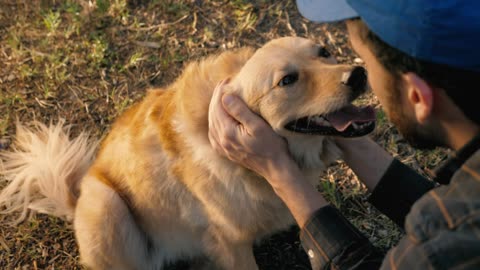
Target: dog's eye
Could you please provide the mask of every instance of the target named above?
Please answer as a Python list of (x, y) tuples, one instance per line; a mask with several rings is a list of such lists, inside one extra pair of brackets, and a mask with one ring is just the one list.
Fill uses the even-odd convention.
[(327, 58), (331, 57), (331, 53), (324, 47), (320, 47), (320, 48), (318, 52), (318, 56), (320, 57)]
[(285, 76), (279, 81), (278, 86), (282, 87), (285, 86), (295, 83), (298, 79), (298, 73), (292, 73)]

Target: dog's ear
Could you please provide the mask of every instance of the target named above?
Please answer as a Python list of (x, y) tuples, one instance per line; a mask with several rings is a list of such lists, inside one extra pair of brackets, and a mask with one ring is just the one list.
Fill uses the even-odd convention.
[(231, 78), (233, 79), (228, 79), (224, 85), (224, 93), (227, 94), (233, 94), (238, 96), (245, 100), (245, 94), (243, 90), (243, 88), (240, 81), (235, 78)]
[(225, 86), (226, 88), (224, 93), (230, 93), (240, 97), (249, 108), (252, 111), (260, 115), (260, 111), (259, 104), (260, 99), (254, 95), (257, 93), (253, 92), (254, 91), (249, 91), (248, 82), (246, 83), (242, 81), (241, 81), (239, 77), (236, 78), (232, 78)]

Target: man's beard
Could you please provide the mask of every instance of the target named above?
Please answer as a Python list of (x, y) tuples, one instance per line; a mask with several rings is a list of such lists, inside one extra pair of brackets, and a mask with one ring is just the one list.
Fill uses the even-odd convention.
[[(418, 123), (407, 114), (405, 113), (403, 104), (398, 104), (401, 89), (399, 84), (395, 84), (394, 87), (396, 88), (393, 95), (391, 95), (388, 103), (389, 109), (388, 114), (392, 123), (394, 124), (400, 133), (407, 141), (413, 147), (420, 149), (432, 149), (445, 146), (445, 139), (446, 139), (444, 131), (439, 126), (429, 123), (422, 125)], [(392, 108), (394, 104), (401, 109), (393, 110)]]
[(400, 133), (407, 141), (412, 147), (420, 149), (433, 149), (440, 146), (444, 146), (444, 143), (440, 136), (441, 132), (437, 131), (431, 132), (431, 130), (421, 126), (417, 123), (408, 119), (402, 111), (400, 114), (397, 112), (391, 112), (391, 120), (395, 125)]

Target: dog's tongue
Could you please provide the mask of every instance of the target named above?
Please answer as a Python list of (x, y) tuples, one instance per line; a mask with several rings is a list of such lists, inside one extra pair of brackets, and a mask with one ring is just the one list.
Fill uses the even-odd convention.
[(340, 110), (325, 116), (325, 117), (336, 130), (342, 132), (347, 129), (350, 124), (354, 122), (360, 123), (364, 122), (375, 121), (376, 119), (375, 110), (371, 106), (361, 107), (355, 107), (354, 105), (350, 105), (341, 109)]

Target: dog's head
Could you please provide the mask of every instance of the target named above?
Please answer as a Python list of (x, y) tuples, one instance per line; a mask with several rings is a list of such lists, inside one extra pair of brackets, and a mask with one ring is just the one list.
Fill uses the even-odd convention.
[(301, 166), (309, 168), (322, 166), (338, 158), (339, 151), (329, 138), (334, 136), (349, 137), (356, 137), (365, 135), (371, 132), (375, 126), (375, 114), (373, 109), (369, 107), (360, 108), (352, 105), (352, 101), (365, 92), (367, 85), (366, 73), (363, 68), (337, 64), (324, 48), (305, 38), (293, 37), (286, 37), (271, 41), (257, 51), (246, 63), (238, 74), (233, 79), (230, 84), (233, 91), (244, 99), (250, 108), (266, 120), (278, 134), (286, 138), (293, 156)]

